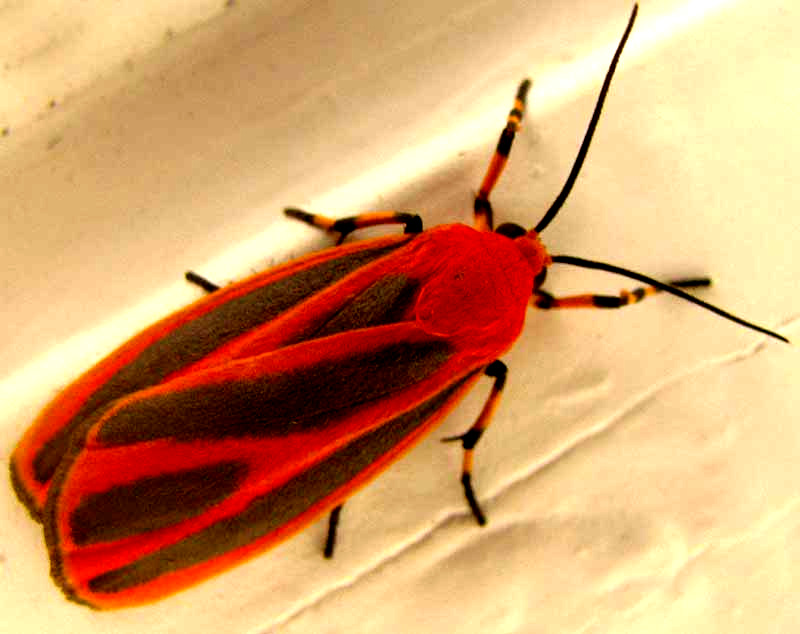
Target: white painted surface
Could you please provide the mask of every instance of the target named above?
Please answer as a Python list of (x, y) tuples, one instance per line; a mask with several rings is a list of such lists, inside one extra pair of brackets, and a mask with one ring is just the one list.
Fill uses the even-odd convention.
[[(0, 125), (11, 129), (0, 141), (0, 182), (6, 203), (2, 248), (4, 337), (0, 337), (0, 454), (6, 461), (19, 435), (54, 392), (131, 333), (197, 295), (180, 280), (189, 266), (223, 282), (327, 243), (325, 238), (282, 219), (280, 208), (291, 203), (338, 215), (370, 209), (416, 210), (431, 224), (470, 219), (471, 202), (520, 77), (534, 77), (530, 112), (493, 201), (498, 218), (533, 225), (568, 172), (606, 64), (630, 9), (628, 2), (494, 2), (418, 4), (276, 2), (260, 7), (243, 1), (226, 10), (197, 3), (197, 15), (161, 7), (125, 19), (96, 2), (81, 3), (82, 14), (26, 1), (2, 7), (5, 66)], [(461, 452), (436, 440), (468, 426), (488, 388), (479, 388), (432, 437), (347, 505), (336, 560), (321, 561), (324, 521), (265, 555), (198, 587), (152, 606), (104, 614), (67, 603), (49, 580), (41, 533), (6, 487), (0, 487), (0, 630), (12, 632), (302, 632), (438, 631), (544, 632), (789, 632), (799, 622), (798, 379), (798, 349), (770, 342), (676, 300), (661, 297), (625, 311), (531, 314), (524, 335), (505, 359), (512, 373), (501, 409), (477, 456), (476, 486), (491, 523), (481, 531), (468, 516), (457, 480)], [(564, 212), (544, 235), (551, 251), (604, 259), (666, 278), (709, 272), (717, 284), (702, 297), (798, 339), (797, 254), (800, 243), (796, 182), (800, 53), (794, 43), (800, 10), (787, 2), (689, 2), (645, 0), (584, 171)], [(547, 288), (558, 293), (618, 290), (626, 282), (566, 267), (552, 268)], [(37, 54), (12, 56), (22, 42)], [(110, 31), (108, 24), (139, 24)]]

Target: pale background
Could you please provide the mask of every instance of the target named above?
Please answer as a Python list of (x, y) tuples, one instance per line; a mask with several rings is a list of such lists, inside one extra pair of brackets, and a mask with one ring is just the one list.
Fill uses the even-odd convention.
[[(181, 277), (191, 267), (222, 283), (329, 243), (326, 238), (284, 219), (279, 210), (290, 203), (337, 215), (386, 208), (418, 211), (429, 224), (470, 220), (471, 202), (521, 77), (532, 76), (531, 106), (507, 172), (493, 198), (497, 217), (533, 226), (567, 174), (601, 80), (631, 7), (628, 1), (338, 2), (205, 2), (73, 3), (19, 0), (0, 4), (0, 180), (2, 195), (0, 386), (0, 457), (5, 462), (26, 425), (59, 388), (141, 327), (199, 296)], [(429, 439), (346, 506), (336, 559), (323, 562), (324, 520), (272, 551), (203, 585), (148, 607), (101, 614), (67, 602), (51, 582), (41, 533), (5, 484), (0, 491), (0, 630), (11, 632), (477, 632), (793, 632), (800, 621), (800, 443), (797, 351), (666, 296), (623, 311), (531, 312), (525, 332), (506, 360), (510, 381), (495, 423), (478, 450), (474, 481), (491, 523), (479, 530), (467, 511), (457, 479), (462, 454), (437, 439), (467, 428), (489, 389), (483, 384)], [(665, 278), (709, 273), (717, 284), (702, 297), (798, 339), (798, 209), (800, 9), (794, 1), (644, 0), (583, 174), (565, 210), (543, 236), (553, 252), (607, 260)], [(551, 270), (549, 291), (618, 291), (627, 281), (563, 266)]]

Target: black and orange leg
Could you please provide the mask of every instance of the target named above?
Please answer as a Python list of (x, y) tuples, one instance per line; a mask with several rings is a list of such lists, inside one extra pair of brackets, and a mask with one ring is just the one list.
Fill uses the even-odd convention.
[(513, 107), (509, 113), (506, 126), (501, 133), (496, 149), (474, 201), (474, 225), (477, 230), (490, 231), (494, 228), (492, 207), (489, 201), (489, 197), (505, 167), (516, 134), (520, 127), (526, 105), (526, 100), (531, 84), (530, 79), (524, 79), (519, 86)]
[[(390, 211), (372, 212), (339, 219), (334, 219), (318, 214), (314, 214), (295, 208), (285, 208), (284, 213), (288, 216), (319, 228), (327, 232), (339, 235), (336, 245), (341, 245), (348, 235), (358, 229), (374, 226), (393, 224), (402, 224), (405, 228), (404, 233), (420, 233), (422, 229), (422, 221), (420, 216), (413, 214)], [(209, 293), (219, 290), (219, 286), (193, 271), (188, 271), (185, 275), (186, 280), (198, 286)]]
[(295, 208), (285, 208), (284, 213), (288, 216), (319, 228), (327, 232), (339, 235), (336, 244), (340, 245), (350, 233), (358, 229), (374, 226), (396, 224), (401, 224), (405, 226), (404, 233), (420, 233), (422, 229), (422, 221), (419, 215), (392, 211), (385, 211), (371, 212), (343, 218), (335, 219), (325, 216), (311, 213)]
[[(541, 309), (570, 308), (619, 308), (637, 303), (648, 297), (661, 292), (657, 288), (650, 286), (635, 289), (631, 291), (623, 290), (617, 295), (582, 294), (557, 298), (540, 289), (535, 290), (532, 301), (534, 306)], [(669, 285), (681, 288), (709, 287), (712, 281), (708, 278), (695, 278), (670, 281)]]
[(473, 466), (474, 450), (480, 438), (490, 423), (497, 406), (506, 381), (507, 373), (507, 366), (502, 362), (496, 359), (485, 368), (484, 373), (495, 380), (491, 392), (484, 405), (477, 419), (467, 432), (458, 436), (444, 438), (443, 442), (461, 441), (464, 451), (461, 480), (467, 502), (475, 518), (479, 525), (486, 525), (486, 519), (476, 499), (472, 485), (471, 476)]

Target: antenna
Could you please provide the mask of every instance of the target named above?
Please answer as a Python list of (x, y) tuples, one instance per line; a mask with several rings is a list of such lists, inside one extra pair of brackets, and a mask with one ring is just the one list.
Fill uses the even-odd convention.
[(611, 81), (623, 49), (633, 26), (638, 10), (638, 4), (635, 4), (624, 33), (618, 45), (606, 75), (591, 118), (572, 168), (560, 192), (544, 216), (534, 228), (535, 233), (541, 233), (549, 224), (557, 214), (568, 197), (581, 169), (588, 151), (594, 132), (597, 126), (604, 102), (610, 87)]
[(747, 321), (704, 301), (697, 298), (674, 286), (659, 281), (643, 274), (610, 264), (571, 256), (565, 255), (552, 256), (552, 262), (568, 264), (584, 268), (600, 270), (618, 274), (647, 284), (667, 293), (674, 295), (701, 307), (742, 326), (762, 333), (787, 343), (791, 343), (787, 338), (775, 332)]

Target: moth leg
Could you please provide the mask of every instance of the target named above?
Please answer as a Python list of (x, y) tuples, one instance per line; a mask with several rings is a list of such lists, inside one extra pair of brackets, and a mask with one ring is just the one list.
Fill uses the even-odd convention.
[(531, 79), (525, 79), (519, 84), (513, 107), (509, 113), (506, 125), (501, 134), (495, 151), (474, 201), (474, 225), (476, 229), (483, 231), (493, 231), (493, 213), (489, 197), (506, 164), (516, 133), (520, 128), (520, 124), (525, 110), (527, 95), (531, 85)]
[[(585, 294), (569, 296), (558, 298), (540, 289), (535, 290), (532, 301), (534, 307), (541, 309), (568, 308), (619, 308), (637, 303), (648, 297), (658, 293), (660, 289), (650, 286), (637, 288), (631, 291), (623, 290), (617, 296), (609, 295)], [(703, 287), (710, 286), (711, 282), (710, 278), (696, 278), (670, 281), (669, 285), (682, 288)]]
[(189, 282), (198, 286), (206, 292), (211, 293), (219, 289), (221, 287), (195, 272), (190, 270), (185, 273), (185, 279)]
[(422, 229), (422, 221), (419, 215), (392, 211), (382, 211), (365, 213), (353, 216), (337, 219), (317, 214), (313, 214), (297, 208), (285, 208), (284, 213), (288, 216), (324, 230), (329, 233), (335, 233), (339, 234), (336, 245), (342, 244), (346, 237), (355, 230), (367, 227), (390, 224), (403, 224), (405, 228), (404, 233), (420, 233)]
[[(285, 208), (284, 213), (288, 216), (324, 230), (330, 233), (338, 233), (337, 246), (342, 244), (346, 237), (355, 230), (367, 227), (389, 224), (403, 224), (405, 228), (404, 233), (420, 233), (422, 229), (422, 220), (420, 216), (413, 214), (392, 211), (372, 212), (339, 219), (334, 219), (318, 214), (314, 214), (295, 208)], [(193, 271), (186, 271), (185, 276), (186, 280), (198, 286), (209, 293), (219, 290), (219, 286)]]
[(479, 525), (486, 525), (486, 519), (476, 499), (471, 481), (471, 475), (473, 464), (473, 454), (475, 446), (488, 426), (499, 402), (500, 395), (505, 385), (507, 374), (507, 365), (496, 359), (485, 368), (484, 373), (495, 380), (491, 392), (484, 405), (477, 419), (467, 432), (458, 436), (444, 438), (443, 442), (461, 441), (464, 451), (461, 481), (468, 504), (475, 518)]
[(331, 510), (329, 517), (328, 531), (324, 551), (324, 557), (329, 559), (333, 557), (334, 550), (336, 539), (336, 534), (343, 505), (342, 503)]

